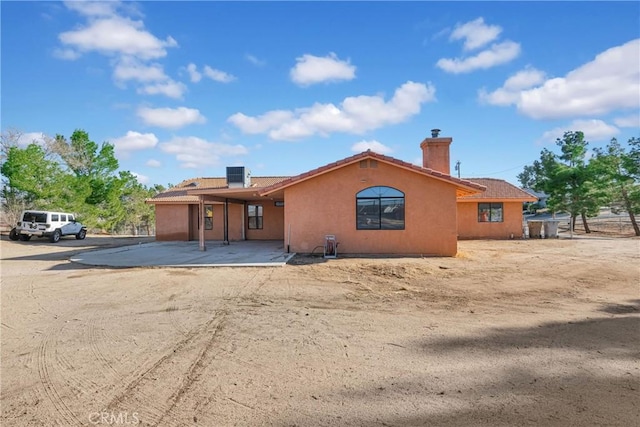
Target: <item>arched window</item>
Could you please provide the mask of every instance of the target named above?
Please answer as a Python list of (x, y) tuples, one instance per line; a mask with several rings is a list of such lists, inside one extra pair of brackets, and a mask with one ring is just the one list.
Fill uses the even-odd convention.
[(394, 188), (383, 186), (377, 186), (364, 189), (356, 194), (357, 216), (357, 230), (401, 230), (405, 228), (405, 202), (404, 193)]

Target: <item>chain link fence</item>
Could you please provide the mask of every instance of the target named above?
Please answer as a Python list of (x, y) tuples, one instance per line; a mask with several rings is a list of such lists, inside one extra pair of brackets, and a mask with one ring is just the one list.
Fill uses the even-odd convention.
[[(587, 219), (587, 223), (591, 233), (598, 233), (623, 236), (634, 236), (635, 234), (631, 221), (628, 214), (621, 214), (617, 215), (613, 214), (609, 216), (601, 216)], [(586, 233), (585, 227), (581, 217), (577, 217), (574, 230), (575, 233)], [(560, 231), (569, 232), (569, 221), (567, 220), (561, 222), (559, 228)]]
[[(607, 210), (603, 210), (599, 216), (591, 218), (587, 218), (587, 225), (592, 234), (599, 234), (622, 237), (628, 237), (635, 236), (635, 232), (628, 214), (624, 213), (617, 214)], [(559, 221), (558, 226), (558, 232), (565, 235), (570, 233), (570, 218), (566, 215), (559, 215), (555, 219)], [(534, 220), (538, 220), (542, 222), (546, 219), (553, 219), (546, 215), (544, 218), (534, 217), (526, 218), (523, 223), (523, 228), (525, 237), (529, 237), (529, 221)], [(575, 226), (573, 232), (576, 234), (586, 234), (586, 230), (581, 217), (576, 217)]]

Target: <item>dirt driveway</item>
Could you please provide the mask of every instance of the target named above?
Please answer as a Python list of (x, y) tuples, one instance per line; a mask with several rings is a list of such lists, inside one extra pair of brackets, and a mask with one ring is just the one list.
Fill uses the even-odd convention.
[(134, 239), (88, 237), (86, 241), (65, 240), (58, 243), (1, 241), (1, 425), (6, 426), (142, 425), (147, 426), (620, 426), (640, 425), (640, 240), (636, 238), (579, 237), (571, 240), (462, 241), (458, 258), (335, 259), (295, 258), (291, 265), (276, 268), (132, 269), (90, 268), (68, 262), (70, 256), (91, 247), (138, 242)]

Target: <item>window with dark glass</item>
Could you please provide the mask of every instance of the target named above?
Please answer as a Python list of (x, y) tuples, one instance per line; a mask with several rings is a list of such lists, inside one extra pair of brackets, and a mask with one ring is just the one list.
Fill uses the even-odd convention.
[(31, 222), (46, 223), (47, 221), (47, 213), (46, 213), (25, 212), (22, 221), (25, 222)]
[(378, 186), (365, 189), (356, 194), (357, 220), (357, 230), (402, 230), (405, 226), (405, 200), (404, 193), (394, 188), (383, 186)]
[(212, 230), (213, 228), (213, 205), (207, 204), (205, 205), (204, 206), (204, 212), (205, 230)]
[(478, 222), (503, 222), (503, 203), (478, 203)]
[(260, 205), (247, 205), (248, 213), (248, 229), (263, 229), (263, 207)]

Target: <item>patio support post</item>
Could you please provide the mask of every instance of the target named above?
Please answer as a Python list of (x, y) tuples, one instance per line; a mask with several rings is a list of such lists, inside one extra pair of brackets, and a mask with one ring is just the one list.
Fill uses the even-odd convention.
[(228, 245), (229, 245), (228, 226), (228, 199), (225, 199), (224, 208), (224, 237), (223, 244)]
[(199, 212), (199, 251), (206, 251), (205, 238), (205, 223), (204, 200), (204, 196), (200, 194), (199, 198), (199, 202), (198, 206)]
[(241, 238), (243, 241), (246, 240), (246, 226), (245, 213), (247, 210), (247, 203), (245, 200), (243, 203), (241, 216), (242, 224), (242, 234)]

